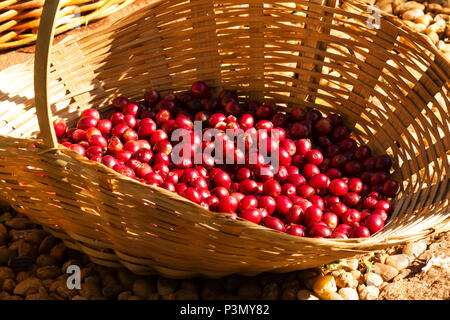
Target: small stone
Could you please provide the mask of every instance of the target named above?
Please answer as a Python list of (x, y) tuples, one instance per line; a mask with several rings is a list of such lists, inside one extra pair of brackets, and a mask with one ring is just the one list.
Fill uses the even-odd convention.
[(353, 270), (349, 272), (352, 274), (352, 275), (354, 279), (358, 281), (361, 277), (361, 271), (357, 270)]
[(0, 246), (2, 246), (6, 244), (8, 238), (8, 234), (7, 230), (2, 223), (1, 225), (0, 223)]
[(86, 282), (81, 285), (80, 294), (80, 295), (89, 299), (95, 297), (101, 296), (101, 291), (100, 286), (96, 283), (90, 282)]
[(415, 23), (417, 24), (421, 24), (425, 26), (426, 27), (428, 27), (431, 23), (433, 21), (433, 17), (431, 15), (427, 14), (424, 15), (419, 17), (414, 20)]
[(39, 247), (39, 253), (42, 254), (48, 254), (54, 245), (56, 245), (59, 241), (60, 240), (56, 238), (51, 235), (49, 235), (43, 239)]
[(364, 274), (363, 278), (366, 285), (368, 286), (372, 286), (379, 287), (383, 282), (383, 280), (380, 275), (373, 272), (369, 272), (369, 273)]
[(300, 284), (298, 280), (293, 280), (283, 284), (281, 292), (282, 292), (281, 300), (295, 300), (297, 297), (297, 293), (300, 287)]
[(358, 269), (359, 261), (358, 259), (346, 259), (346, 261), (347, 265), (350, 270), (356, 270)]
[(122, 268), (117, 272), (117, 276), (120, 282), (124, 287), (126, 289), (127, 289), (131, 290), (134, 282), (135, 281), (137, 277), (130, 271), (128, 269)]
[(410, 259), (409, 259), (408, 255), (404, 254), (396, 254), (398, 255), (393, 255), (388, 257), (386, 260), (386, 264), (391, 266), (395, 268), (400, 271), (408, 267), (410, 263)]
[(446, 27), (446, 23), (445, 20), (440, 20), (428, 26), (426, 30), (427, 35), (430, 35), (430, 33), (434, 33), (438, 34), (444, 32)]
[(313, 289), (314, 293), (318, 295), (321, 299), (328, 300), (330, 300), (332, 292), (336, 292), (337, 290), (335, 279), (333, 276), (329, 275), (325, 275), (325, 276), (320, 277), (315, 281), (313, 285)]
[(377, 287), (373, 286), (366, 286), (365, 289), (364, 287), (360, 293), (360, 296), (361, 300), (375, 300), (378, 298), (379, 294), (379, 290)]
[(337, 287), (342, 288), (348, 287), (352, 287), (354, 283), (354, 279), (352, 274), (349, 272), (345, 272), (340, 274), (336, 277), (336, 283)]
[(100, 285), (101, 280), (99, 276), (94, 274), (91, 275), (85, 278), (85, 283), (89, 283), (93, 284)]
[(441, 5), (438, 3), (429, 3), (427, 7), (427, 11), (432, 12), (441, 11), (443, 9), (442, 5)]
[(200, 295), (201, 299), (215, 299), (224, 292), (224, 288), (222, 283), (220, 281), (212, 279), (213, 280), (208, 280), (204, 282), (200, 291)]
[(157, 291), (159, 295), (164, 296), (165, 296), (172, 293), (176, 290), (178, 283), (178, 281), (176, 280), (163, 277), (158, 277), (157, 284)]
[(14, 279), (16, 276), (14, 272), (11, 268), (7, 267), (0, 267), (0, 282), (6, 279)]
[[(77, 266), (81, 267), (82, 265), (81, 261), (80, 261), (76, 259), (71, 259), (67, 261), (62, 265), (61, 271), (65, 274), (69, 266)], [(52, 264), (57, 264), (57, 263), (56, 259), (50, 256), (47, 256), (55, 262)]]
[(60, 275), (60, 268), (55, 265), (51, 265), (53, 266), (48, 266), (40, 267), (40, 268), (36, 270), (36, 275), (39, 279), (44, 280), (49, 279), (53, 279)]
[(175, 292), (175, 299), (178, 300), (198, 300), (199, 298), (198, 293), (195, 291), (190, 289), (184, 288), (180, 289)]
[(130, 291), (124, 291), (119, 294), (117, 299), (120, 300), (127, 300), (132, 296), (132, 292)]
[(28, 242), (32, 243), (36, 245), (39, 245), (48, 234), (43, 230), (37, 229), (35, 229), (25, 236), (24, 240)]
[(30, 289), (34, 289), (38, 290), (38, 289), (41, 285), (41, 281), (37, 278), (32, 277), (24, 280), (18, 283), (14, 290), (14, 295), (26, 296), (25, 295), (26, 293), (30, 291)]
[(359, 296), (357, 290), (354, 288), (347, 287), (345, 288), (341, 288), (338, 292), (343, 299), (346, 300), (359, 300)]
[(15, 295), (11, 296), (6, 296), (0, 299), (3, 300), (25, 300), (22, 297)]
[(56, 259), (46, 254), (40, 254), (36, 260), (36, 264), (41, 267), (48, 266), (57, 265), (57, 263)]
[(20, 271), (22, 272), (18, 272), (16, 276), (16, 281), (19, 282), (20, 282), (28, 278), (30, 278), (30, 273), (27, 271)]
[(384, 281), (389, 281), (398, 275), (399, 271), (395, 268), (391, 266), (384, 264), (379, 263), (375, 263), (374, 265), (374, 269), (373, 271), (381, 276)]
[(297, 292), (297, 299), (300, 300), (320, 300), (314, 293), (309, 290), (305, 289), (302, 289)]
[(121, 285), (117, 284), (109, 284), (105, 286), (104, 286), (102, 290), (102, 292), (103, 296), (109, 299), (112, 299), (116, 297), (123, 289), (123, 288)]
[(39, 255), (38, 252), (38, 248), (34, 245), (25, 241), (23, 241), (19, 247), (18, 254), (19, 257), (28, 257), (32, 259), (32, 260), (36, 260), (37, 256)]
[(337, 278), (340, 274), (347, 272), (343, 269), (339, 269), (331, 271), (330, 275), (331, 274), (333, 277)]
[(436, 45), (438, 43), (439, 39), (439, 35), (437, 33), (433, 32), (427, 34), (428, 38), (430, 39), (432, 43)]
[(416, 258), (420, 256), (427, 249), (427, 245), (425, 241), (421, 240), (423, 241), (411, 242), (407, 243), (402, 249), (402, 253), (407, 255), (413, 258)]
[(143, 298), (146, 299), (154, 292), (155, 292), (155, 286), (153, 282), (148, 280), (149, 279), (141, 278), (143, 279), (138, 279), (134, 281), (133, 285), (132, 290), (135, 295)]
[(16, 241), (27, 238), (25, 237), (34, 231), (32, 230), (27, 230), (29, 229), (24, 230), (20, 230), (12, 229), (9, 232), (9, 237), (11, 240), (12, 241)]
[(10, 228), (15, 229), (20, 229), (18, 230), (27, 229), (32, 229), (37, 227), (37, 225), (29, 220), (30, 219), (23, 218), (19, 218), (15, 217), (5, 222), (5, 225)]
[(235, 292), (239, 287), (242, 281), (241, 277), (240, 277), (236, 275), (232, 275), (227, 277), (226, 277), (223, 282), (224, 289), (228, 292)]
[(255, 282), (257, 281), (244, 281), (238, 289), (238, 295), (243, 298), (248, 299), (255, 299), (260, 297), (262, 293), (262, 290), (258, 283)]
[(72, 290), (67, 287), (67, 285), (63, 285), (65, 286), (58, 286), (56, 290), (56, 293), (63, 298), (67, 300), (71, 300), (77, 295), (77, 291), (72, 289)]
[(278, 284), (276, 283), (271, 283), (264, 286), (262, 297), (262, 299), (269, 300), (278, 300), (280, 297), (280, 288)]
[(404, 12), (415, 9), (422, 10), (422, 12), (425, 8), (425, 6), (415, 1), (408, 1), (406, 2), (401, 4), (395, 8), (394, 9), (394, 13), (397, 14), (402, 15)]
[(16, 285), (16, 283), (12, 278), (8, 278), (3, 281), (2, 290), (3, 290), (9, 293), (12, 293)]
[(26, 296), (25, 300), (49, 300), (49, 296), (48, 295), (44, 295), (39, 293), (34, 293), (36, 294), (31, 294)]
[(62, 262), (65, 261), (67, 253), (67, 248), (62, 241), (51, 248), (50, 252), (50, 256), (51, 256), (57, 260), (58, 262)]
[(410, 9), (412, 10), (405, 11), (402, 15), (402, 19), (409, 20), (409, 21), (413, 21), (418, 18), (424, 15), (424, 14), (423, 10), (417, 9)]
[(0, 247), (0, 265), (7, 265), (9, 260), (17, 254), (12, 250), (6, 247)]

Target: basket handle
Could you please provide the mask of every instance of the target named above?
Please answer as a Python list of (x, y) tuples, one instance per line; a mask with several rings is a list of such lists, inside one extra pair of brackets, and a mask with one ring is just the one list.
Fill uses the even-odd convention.
[(45, 146), (52, 149), (57, 148), (58, 144), (52, 121), (52, 114), (48, 96), (48, 85), (50, 58), (56, 25), (56, 15), (60, 8), (62, 0), (46, 0), (43, 9), (40, 20), (36, 44), (36, 49), (34, 63), (34, 80), (35, 102), (36, 111), (41, 135)]

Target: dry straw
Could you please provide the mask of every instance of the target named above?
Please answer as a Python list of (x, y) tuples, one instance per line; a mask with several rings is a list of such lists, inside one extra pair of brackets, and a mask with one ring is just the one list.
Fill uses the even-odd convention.
[[(44, 14), (47, 23), (41, 26), (35, 65), (36, 111), (34, 107), (32, 63), (17, 66), (0, 73), (0, 196), (65, 242), (70, 247), (87, 253), (94, 262), (108, 266), (125, 266), (134, 272), (142, 274), (158, 273), (175, 278), (203, 275), (217, 277), (233, 273), (251, 275), (266, 271), (283, 272), (314, 267), (338, 259), (399, 244), (449, 229), (449, 64), (424, 36), (408, 31), (398, 18), (382, 13), (380, 28), (368, 28), (367, 6), (356, 2), (346, 2), (351, 11), (338, 8), (335, 1), (249, 1), (171, 0), (154, 3), (127, 17), (89, 35), (70, 38), (54, 46), (49, 57), (53, 17), (59, 6), (49, 1)], [(122, 94), (134, 98), (142, 97), (145, 89), (154, 88), (163, 92), (185, 90), (198, 78), (207, 81), (217, 92), (223, 88), (236, 89), (243, 98), (275, 100), (281, 110), (297, 106), (341, 113), (360, 141), (367, 141), (377, 155), (387, 152), (393, 156), (395, 175), (402, 182), (392, 218), (381, 233), (365, 239), (324, 239), (298, 238), (241, 220), (231, 220), (224, 214), (212, 213), (170, 192), (126, 178), (100, 164), (88, 160), (55, 143), (51, 120), (58, 117), (74, 123), (82, 110), (93, 107), (108, 111), (112, 97)], [(35, 139), (40, 133), (43, 140)]]
[[(0, 2), (0, 50), (18, 47), (33, 43), (36, 39), (39, 24), (43, 6), (45, 1), (43, 0), (4, 0)], [(136, 0), (62, 0), (61, 10), (58, 13), (58, 24), (56, 27), (56, 35), (77, 27), (85, 25), (91, 22), (105, 17), (135, 1)]]

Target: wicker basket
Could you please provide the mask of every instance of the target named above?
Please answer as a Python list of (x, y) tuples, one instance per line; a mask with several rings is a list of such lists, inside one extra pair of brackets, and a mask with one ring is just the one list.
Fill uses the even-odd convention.
[[(0, 50), (18, 47), (32, 43), (36, 40), (37, 32), (44, 2), (44, 0), (5, 0), (0, 2)], [(63, 0), (60, 11), (58, 14), (58, 23), (56, 27), (56, 34), (60, 34), (74, 28), (88, 24), (88, 23), (105, 17), (135, 1), (136, 0)]]
[[(399, 20), (383, 13), (379, 29), (367, 27), (367, 6), (356, 2), (346, 2), (354, 9), (350, 12), (337, 8), (334, 1), (300, 0), (289, 3), (273, 1), (247, 1), (171, 0), (157, 2), (109, 26), (83, 37), (67, 39), (51, 48), (52, 20), (59, 7), (54, 1), (47, 2), (44, 13), (46, 23), (40, 26), (35, 62), (35, 110), (33, 100), (31, 63), (14, 67), (0, 74), (0, 116), (2, 120), (0, 131), (0, 196), (6, 197), (13, 206), (63, 240), (70, 247), (85, 252), (96, 263), (107, 266), (124, 266), (139, 274), (159, 273), (174, 278), (202, 275), (214, 278), (234, 273), (252, 275), (267, 271), (284, 272), (314, 267), (335, 260), (422, 238), (432, 233), (449, 230), (449, 75), (450, 65), (424, 37), (407, 31)], [(86, 159), (57, 144), (51, 123), (55, 117), (67, 119), (73, 124), (83, 109), (95, 107), (108, 112), (112, 97), (121, 94), (134, 98), (142, 97), (145, 90), (152, 88), (166, 92), (170, 90), (185, 90), (197, 79), (205, 80), (217, 91), (223, 88), (235, 89), (245, 98), (277, 101), (279, 110), (297, 106), (341, 113), (360, 141), (366, 142), (377, 154), (390, 153), (395, 160), (395, 177), (402, 182), (392, 218), (380, 233), (364, 239), (328, 239), (298, 238), (239, 219), (234, 221), (225, 214), (212, 213), (185, 199), (163, 189), (146, 185), (120, 175), (104, 166)]]

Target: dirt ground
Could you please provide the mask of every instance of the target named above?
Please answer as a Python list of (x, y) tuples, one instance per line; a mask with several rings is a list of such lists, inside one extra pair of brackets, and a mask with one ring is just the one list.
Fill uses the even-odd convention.
[[(450, 232), (449, 232), (430, 238), (428, 249), (408, 268), (398, 276), (381, 291), (380, 295), (380, 299), (393, 300), (450, 300), (450, 269), (433, 266), (427, 273), (421, 270), (432, 256), (441, 256), (448, 257), (450, 253)], [(29, 46), (20, 49), (0, 52), (0, 71), (12, 65), (24, 62), (33, 58), (34, 50), (34, 46)], [(112, 15), (102, 21), (93, 23), (87, 27), (75, 30), (56, 38), (60, 40), (70, 34), (81, 32), (87, 32), (103, 24), (107, 24), (125, 15), (130, 12), (137, 10), (150, 1), (146, 0), (138, 0), (132, 5), (119, 12)]]

